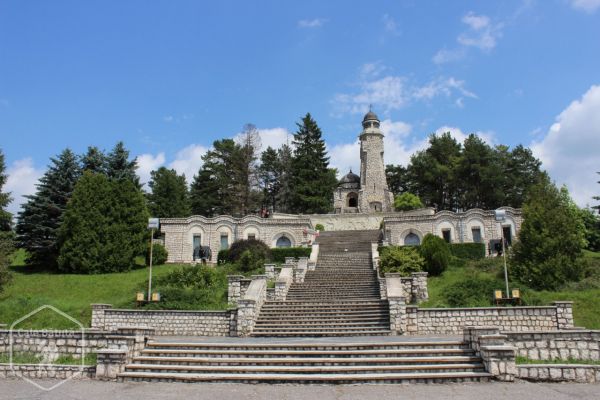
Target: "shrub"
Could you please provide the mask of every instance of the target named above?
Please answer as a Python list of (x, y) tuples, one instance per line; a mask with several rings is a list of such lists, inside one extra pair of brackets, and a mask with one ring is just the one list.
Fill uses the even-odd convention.
[(402, 247), (396, 246), (383, 247), (380, 256), (380, 268), (382, 273), (399, 273), (406, 276), (414, 272), (422, 271), (425, 261), (416, 248), (406, 246)]
[(485, 244), (481, 243), (453, 243), (449, 245), (451, 254), (456, 257), (464, 259), (477, 260), (485, 258), (486, 253)]
[(229, 260), (229, 249), (223, 249), (218, 252), (217, 261), (218, 264), (224, 264), (228, 262)]
[(428, 233), (423, 239), (422, 243), (419, 248), (420, 255), (425, 259), (425, 265), (424, 269), (432, 276), (440, 275), (448, 266), (450, 262), (450, 252), (447, 243), (442, 238)]
[(324, 230), (325, 232), (325, 229), (323, 225), (319, 223), (320, 224), (316, 224), (315, 229), (315, 230), (323, 232)]
[(418, 196), (408, 192), (402, 194), (395, 197), (394, 202), (394, 208), (398, 211), (407, 211), (422, 208), (423, 204), (421, 200)]
[[(165, 247), (159, 243), (153, 243), (152, 257), (153, 265), (161, 265), (165, 263), (168, 257), (168, 253)], [(148, 245), (145, 252), (145, 261), (146, 265), (149, 265), (150, 257), (150, 245)]]
[(271, 256), (270, 261), (277, 263), (283, 263), (286, 257), (292, 257), (296, 258), (305, 257), (309, 257), (312, 250), (310, 247), (290, 247), (286, 248), (277, 248), (271, 249)]
[(263, 242), (259, 240), (253, 239), (248, 240), (239, 240), (233, 243), (232, 244), (228, 252), (228, 261), (233, 262), (239, 261), (243, 253), (248, 250), (257, 258), (261, 258), (264, 260), (269, 260), (271, 257), (271, 251), (269, 247)]

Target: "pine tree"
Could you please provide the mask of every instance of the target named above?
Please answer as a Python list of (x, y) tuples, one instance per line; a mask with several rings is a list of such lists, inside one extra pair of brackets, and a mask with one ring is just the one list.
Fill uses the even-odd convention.
[(555, 289), (565, 282), (579, 280), (582, 270), (581, 255), (586, 245), (585, 234), (585, 228), (578, 209), (571, 199), (566, 188), (558, 189), (547, 176), (543, 176), (540, 183), (530, 189), (528, 198), (523, 207), (523, 221), (519, 234), (519, 239), (513, 248), (513, 276), (525, 284), (536, 289)]
[(280, 189), (281, 181), (281, 168), (277, 151), (269, 146), (261, 155), (261, 163), (259, 169), (259, 175), (260, 187), (262, 187), (264, 203), (267, 208), (273, 210), (277, 210), (277, 197)]
[(201, 215), (207, 217), (211, 217), (215, 215), (221, 204), (221, 200), (218, 196), (219, 187), (215, 177), (212, 174), (212, 172), (204, 167), (202, 167), (199, 171), (197, 175), (194, 176), (190, 191), (191, 210), (193, 215)]
[(517, 145), (509, 154), (508, 160), (503, 168), (505, 177), (504, 181), (506, 184), (503, 191), (506, 193), (505, 205), (517, 208), (521, 207), (527, 198), (528, 190), (543, 179), (543, 173), (540, 168), (541, 166), (541, 161), (535, 158), (531, 150), (521, 145)]
[(134, 183), (136, 187), (141, 188), (139, 181), (139, 178), (136, 173), (137, 165), (137, 160), (135, 159), (129, 162), (129, 152), (125, 147), (123, 142), (119, 141), (112, 150), (106, 157), (106, 173), (109, 178), (118, 180), (127, 179)]
[(258, 170), (257, 161), (261, 146), (260, 136), (256, 127), (251, 124), (246, 124), (239, 138), (238, 144), (239, 148), (237, 157), (233, 158), (232, 163), (233, 168), (231, 171), (235, 176), (236, 195), (239, 206), (239, 213), (242, 215), (247, 215), (258, 209), (261, 199), (261, 194), (258, 188)]
[(292, 193), (291, 189), (292, 181), (292, 164), (293, 156), (291, 147), (285, 144), (277, 151), (278, 159), (278, 163), (280, 168), (279, 185), (278, 191), (276, 195), (276, 211), (284, 213), (288, 213), (291, 212), (291, 201)]
[(131, 269), (135, 264), (135, 258), (143, 253), (145, 240), (148, 236), (146, 226), (148, 215), (143, 194), (129, 179), (111, 180), (101, 174), (96, 174), (86, 171), (76, 185), (64, 216), (64, 222), (59, 231), (60, 255), (57, 261), (60, 271), (78, 273), (102, 273), (124, 271)]
[(308, 112), (298, 125), (298, 130), (294, 135), (294, 155), (291, 165), (292, 187), (291, 206), (293, 211), (299, 213), (326, 213), (332, 210), (333, 202), (333, 192), (337, 184), (335, 170), (329, 168), (329, 160), (321, 130)]
[[(600, 214), (600, 204), (596, 205), (591, 208), (594, 209), (598, 211)], [(593, 199), (597, 201), (600, 201), (600, 196), (594, 196)], [(597, 172), (597, 174), (600, 174), (600, 172)], [(600, 184), (600, 181), (596, 182)]]
[(27, 250), (29, 254), (28, 263), (43, 266), (49, 268), (55, 268), (59, 250), (57, 239), (59, 229), (63, 220), (63, 215), (76, 183), (80, 176), (80, 168), (76, 156), (70, 149), (66, 149), (56, 158), (52, 158), (47, 172), (40, 178), (35, 195), (26, 196), (27, 200), (18, 216), (18, 220), (16, 228), (18, 246)]
[(93, 173), (107, 174), (107, 160), (106, 156), (98, 147), (94, 146), (89, 146), (87, 150), (86, 154), (81, 157), (82, 171), (89, 171)]
[(151, 178), (148, 184), (150, 191), (147, 196), (149, 211), (153, 217), (168, 218), (186, 217), (190, 215), (191, 210), (186, 180), (184, 175), (178, 175), (174, 169), (168, 169), (165, 167), (161, 167), (157, 170), (151, 172)]
[(0, 149), (0, 232), (7, 232), (11, 230), (12, 224), (12, 214), (5, 209), (11, 201), (10, 193), (3, 192), (3, 188), (7, 181), (8, 177), (5, 173), (6, 166), (5, 165), (5, 160), (3, 152)]
[(398, 195), (411, 191), (409, 177), (407, 168), (400, 165), (386, 165), (385, 170), (387, 183), (390, 191), (395, 194)]

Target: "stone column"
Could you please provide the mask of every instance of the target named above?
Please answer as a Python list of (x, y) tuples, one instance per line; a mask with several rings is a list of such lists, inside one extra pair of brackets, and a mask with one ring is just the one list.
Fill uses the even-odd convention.
[(570, 329), (574, 328), (573, 313), (572, 309), (573, 303), (572, 301), (556, 301), (552, 303), (556, 306), (557, 320), (557, 329), (561, 330)]
[(390, 317), (390, 330), (392, 331), (392, 335), (400, 335), (406, 333), (407, 323), (406, 312), (407, 294), (402, 284), (400, 274), (394, 273), (385, 273), (386, 285), (386, 290), (389, 307)]
[(237, 303), (241, 296), (241, 281), (244, 277), (241, 275), (227, 275), (228, 283), (228, 303), (233, 304)]
[(116, 380), (119, 373), (123, 372), (127, 363), (127, 350), (115, 349), (101, 349), (97, 351), (96, 379), (101, 380)]
[(428, 300), (428, 293), (427, 280), (428, 272), (415, 272), (411, 274), (412, 280), (412, 292), (411, 294), (413, 299), (418, 303)]
[(107, 309), (112, 309), (113, 305), (109, 304), (93, 303), (95, 304), (91, 304), (92, 311), (91, 322), (91, 328), (105, 330), (105, 315), (104, 311)]
[(269, 280), (274, 279), (275, 277), (275, 264), (264, 264), (265, 272), (266, 275)]

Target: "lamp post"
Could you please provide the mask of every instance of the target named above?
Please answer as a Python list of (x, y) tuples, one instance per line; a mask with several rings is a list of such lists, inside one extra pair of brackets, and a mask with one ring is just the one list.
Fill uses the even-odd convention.
[(149, 218), (148, 223), (148, 227), (151, 231), (150, 251), (149, 266), (149, 273), (148, 292), (147, 301), (151, 303), (152, 297), (151, 298), (152, 289), (152, 276), (153, 254), (153, 238), (155, 229), (159, 228), (159, 218)]
[(502, 222), (504, 222), (506, 218), (506, 211), (499, 209), (494, 211), (495, 215), (495, 219), (499, 222), (501, 235), (502, 247), (503, 256), (504, 260), (504, 273), (506, 288), (506, 294), (507, 298), (510, 298), (507, 269), (506, 256), (505, 245), (504, 230), (502, 226)]

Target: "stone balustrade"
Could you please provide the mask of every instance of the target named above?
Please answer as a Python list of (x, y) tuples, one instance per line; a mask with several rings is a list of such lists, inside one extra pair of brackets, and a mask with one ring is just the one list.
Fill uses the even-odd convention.
[(293, 267), (283, 267), (281, 270), (279, 275), (275, 283), (275, 290), (274, 299), (277, 301), (281, 301), (285, 300), (288, 292), (289, 288), (293, 282), (294, 276)]
[(243, 298), (239, 300), (237, 312), (237, 336), (247, 336), (252, 332), (262, 306), (266, 299), (267, 285), (267, 279), (266, 275), (255, 275), (246, 293)]

